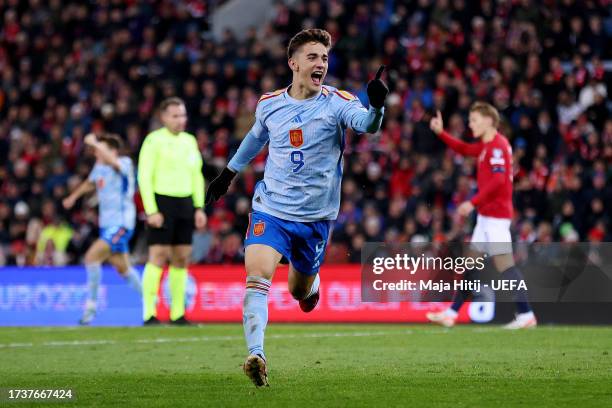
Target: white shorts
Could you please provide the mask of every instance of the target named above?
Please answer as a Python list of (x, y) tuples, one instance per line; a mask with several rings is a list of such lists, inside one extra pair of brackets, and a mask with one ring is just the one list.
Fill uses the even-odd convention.
[(478, 214), (476, 225), (472, 234), (471, 243), (472, 248), (478, 251), (492, 256), (497, 255), (512, 253), (512, 240), (510, 231), (511, 219), (489, 217)]

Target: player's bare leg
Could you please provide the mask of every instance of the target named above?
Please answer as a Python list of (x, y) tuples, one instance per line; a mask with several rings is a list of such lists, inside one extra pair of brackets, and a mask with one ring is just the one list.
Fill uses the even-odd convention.
[(175, 245), (171, 247), (170, 264), (168, 274), (169, 285), (171, 297), (170, 319), (173, 324), (178, 324), (182, 325), (190, 323), (185, 318), (185, 295), (188, 276), (188, 267), (192, 251), (192, 245), (181, 244), (183, 245)]
[(492, 256), (492, 262), (498, 272), (502, 273), (506, 270), (514, 266), (515, 266), (513, 254), (509, 253), (510, 254), (504, 254), (496, 255)]
[[(537, 326), (537, 320), (529, 304), (527, 294), (525, 291), (519, 290), (516, 293), (516, 301), (517, 313), (514, 320), (503, 327), (506, 329), (515, 330), (520, 329), (533, 328)], [(513, 254), (506, 254), (496, 255), (492, 257), (493, 263), (497, 271), (499, 271), (504, 279), (513, 280), (522, 280), (523, 276), (519, 269), (515, 266)]]
[(316, 306), (319, 300), (319, 285), (320, 279), (318, 273), (310, 276), (297, 271), (293, 265), (290, 265), (288, 279), (288, 288), (294, 299), (298, 300), (301, 310), (307, 313), (313, 310)]
[(149, 246), (149, 252), (148, 261), (143, 272), (142, 283), (143, 307), (143, 319), (145, 324), (159, 324), (159, 321), (156, 317), (156, 309), (157, 297), (163, 268), (167, 263), (170, 257), (171, 249), (171, 245), (161, 245), (157, 244)]
[(247, 274), (245, 296), (243, 306), (243, 326), (249, 354), (243, 366), (244, 372), (256, 386), (268, 386), (266, 359), (263, 348), (265, 330), (268, 318), (268, 295), (275, 270), (282, 257), (280, 253), (270, 246), (259, 244), (254, 244), (246, 247), (245, 254), (245, 266)]
[(84, 261), (87, 275), (88, 294), (83, 314), (78, 323), (84, 325), (90, 324), (95, 316), (97, 308), (98, 289), (100, 285), (102, 272), (101, 265), (110, 255), (110, 248), (107, 242), (101, 239), (97, 239), (90, 247), (86, 253)]
[(131, 286), (139, 293), (142, 293), (142, 287), (141, 283), (140, 278), (137, 271), (133, 268), (129, 260), (129, 257), (127, 253), (114, 253), (108, 258), (109, 262), (127, 282)]

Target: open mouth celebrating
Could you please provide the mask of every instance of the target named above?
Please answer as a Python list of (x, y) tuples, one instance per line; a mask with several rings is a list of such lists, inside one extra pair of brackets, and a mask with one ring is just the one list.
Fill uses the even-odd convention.
[(324, 76), (323, 71), (315, 71), (311, 74), (311, 78), (315, 86), (321, 86), (322, 84), (323, 74)]

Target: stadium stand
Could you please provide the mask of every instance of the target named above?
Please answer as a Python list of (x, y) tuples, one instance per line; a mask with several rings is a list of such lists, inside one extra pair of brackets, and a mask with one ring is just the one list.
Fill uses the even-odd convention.
[[(428, 130), (429, 117), (441, 109), (450, 132), (457, 137), (466, 134), (467, 109), (474, 100), (490, 100), (503, 115), (503, 133), (511, 140), (515, 161), (515, 230), (517, 241), (611, 241), (612, 122), (608, 94), (611, 85), (612, 19), (604, 1), (461, 0), (375, 1), (317, 1), (277, 2), (267, 25), (249, 30), (241, 41), (228, 29), (218, 40), (211, 35), (208, 21), (213, 3), (201, 0), (180, 1), (110, 0), (96, 2), (0, 0), (0, 264), (76, 264), (96, 234), (95, 200), (83, 200), (71, 213), (62, 210), (60, 200), (88, 174), (93, 160), (82, 142), (88, 131), (109, 131), (124, 137), (130, 157), (136, 160), (144, 134), (158, 126), (154, 109), (162, 98), (175, 95), (185, 99), (189, 113), (189, 129), (197, 138), (205, 163), (205, 177), (210, 181), (229, 159), (250, 127), (259, 94), (286, 86), (290, 79), (284, 47), (292, 34), (307, 26), (328, 29), (334, 41), (326, 83), (353, 92), (367, 105), (366, 82), (381, 62), (388, 66), (386, 80), (391, 90), (383, 130), (377, 134), (348, 134), (341, 210), (327, 254), (327, 262), (359, 262), (359, 250), (365, 241), (461, 240), (469, 226), (455, 215), (455, 206), (475, 191), (475, 162), (453, 154)], [(208, 231), (195, 234), (194, 263), (231, 263), (242, 262), (242, 238), (247, 226), (251, 195), (265, 164), (265, 151), (235, 183), (229, 195), (210, 208)], [(142, 204), (133, 244), (136, 261), (144, 259)]]

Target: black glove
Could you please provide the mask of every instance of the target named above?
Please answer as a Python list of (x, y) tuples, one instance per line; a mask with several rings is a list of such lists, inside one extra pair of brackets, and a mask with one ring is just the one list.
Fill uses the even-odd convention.
[(213, 202), (216, 201), (226, 193), (233, 179), (237, 174), (226, 167), (223, 170), (218, 177), (215, 178), (210, 184), (207, 191), (206, 196), (206, 206)]
[(380, 78), (385, 68), (385, 65), (381, 65), (376, 74), (375, 78), (368, 83), (367, 88), (367, 92), (369, 100), (370, 105), (377, 109), (381, 109), (384, 105), (385, 99), (389, 91), (388, 87), (386, 85)]

